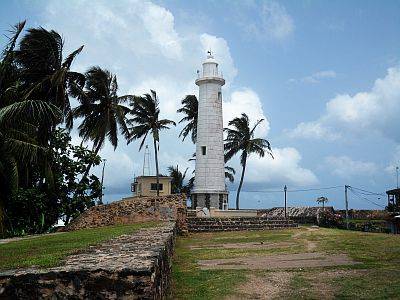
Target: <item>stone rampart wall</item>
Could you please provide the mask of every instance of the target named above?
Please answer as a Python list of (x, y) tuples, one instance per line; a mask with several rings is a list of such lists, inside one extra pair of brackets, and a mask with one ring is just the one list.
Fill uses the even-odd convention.
[(77, 230), (85, 228), (93, 228), (105, 226), (136, 223), (146, 221), (169, 221), (173, 220), (177, 222), (178, 228), (184, 231), (186, 215), (186, 198), (182, 195), (168, 195), (170, 196), (150, 197), (137, 197), (125, 198), (120, 201), (118, 201), (103, 205), (95, 206), (87, 210), (69, 224), (65, 230)]
[[(325, 212), (335, 213), (332, 206), (328, 206), (323, 209), (322, 207), (287, 207), (287, 217), (297, 223), (302, 224), (318, 224), (319, 218), (325, 210)], [(269, 209), (261, 209), (257, 211), (257, 216), (264, 217), (270, 219), (284, 219), (285, 215), (285, 211), (283, 207), (277, 207)]]
[(68, 257), (62, 266), (49, 269), (26, 269), (12, 270), (0, 272), (0, 299), (164, 299), (168, 297), (170, 289), (172, 256), (175, 238), (175, 223), (171, 222), (158, 227), (142, 229), (129, 235), (124, 235), (106, 242), (98, 246), (94, 246), (84, 252)]

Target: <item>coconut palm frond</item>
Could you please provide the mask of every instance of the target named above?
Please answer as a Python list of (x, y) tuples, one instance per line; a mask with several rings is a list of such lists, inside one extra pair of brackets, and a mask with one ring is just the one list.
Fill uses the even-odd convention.
[(181, 102), (183, 107), (177, 110), (178, 113), (183, 113), (185, 116), (178, 122), (180, 123), (187, 122), (186, 126), (183, 128), (179, 134), (179, 137), (182, 137), (183, 142), (190, 133), (192, 142), (196, 144), (197, 136), (197, 130), (198, 108), (198, 101), (195, 95), (187, 95)]

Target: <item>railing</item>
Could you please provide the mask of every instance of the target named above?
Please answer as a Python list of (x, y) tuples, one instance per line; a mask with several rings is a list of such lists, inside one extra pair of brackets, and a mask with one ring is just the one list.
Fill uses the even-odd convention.
[(197, 71), (197, 79), (203, 78), (206, 77), (215, 77), (222, 78), (223, 80), (224, 76), (223, 78), (223, 73), (221, 72), (212, 72), (214, 73), (210, 75), (210, 74), (205, 75), (203, 71), (201, 75), (200, 72), (201, 71)]

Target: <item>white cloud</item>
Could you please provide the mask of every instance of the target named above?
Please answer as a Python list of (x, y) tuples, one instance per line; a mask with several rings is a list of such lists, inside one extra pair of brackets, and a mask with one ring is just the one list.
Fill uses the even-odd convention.
[(350, 178), (355, 175), (364, 176), (371, 175), (378, 170), (377, 164), (370, 162), (366, 162), (362, 161), (354, 160), (347, 156), (329, 156), (325, 158), (325, 162), (333, 175), (336, 175), (343, 178)]
[[(361, 135), (367, 135), (371, 133), (378, 133), (397, 142), (400, 142), (400, 132), (398, 131), (400, 107), (400, 67), (396, 66), (388, 69), (385, 77), (376, 80), (371, 90), (366, 92), (360, 92), (354, 95), (345, 94), (341, 94), (328, 101), (326, 105), (326, 111), (318, 120), (299, 124), (296, 128), (288, 133), (295, 136), (306, 128), (312, 128), (317, 127), (321, 131), (329, 132), (335, 136), (343, 135), (348, 132), (355, 133)], [(315, 137), (329, 140), (329, 135), (322, 134), (315, 136), (303, 134), (303, 137)]]
[(151, 39), (155, 45), (158, 45), (165, 56), (172, 58), (182, 58), (182, 49), (178, 35), (174, 28), (174, 18), (171, 12), (164, 8), (159, 6), (146, 1), (143, 13), (140, 13), (140, 16), (143, 21), (144, 26), (151, 35)]
[(289, 147), (284, 148), (273, 148), (274, 159), (267, 155), (262, 159), (255, 155), (251, 155), (248, 161), (247, 173), (245, 178), (246, 182), (259, 183), (264, 183), (273, 186), (281, 186), (285, 184), (288, 184), (292, 186), (308, 186), (317, 184), (318, 180), (315, 174), (310, 170), (302, 167), (300, 164), (302, 158), (299, 152), (295, 148)]
[(261, 40), (268, 40), (272, 39), (279, 40), (283, 40), (290, 36), (294, 30), (295, 26), (292, 17), (287, 12), (285, 7), (277, 2), (269, 1), (258, 4), (253, 2), (241, 3), (236, 7), (236, 22), (241, 28), (248, 38), (253, 38)]
[(303, 77), (299, 79), (297, 79), (293, 78), (288, 81), (292, 83), (296, 83), (300, 82), (314, 84), (318, 83), (323, 79), (335, 78), (337, 74), (336, 73), (335, 71), (331, 70), (322, 70), (324, 71), (319, 71), (312, 74), (308, 76)]
[(231, 94), (229, 100), (223, 102), (223, 113), (224, 127), (228, 127), (228, 122), (235, 117), (240, 117), (241, 113), (246, 113), (249, 117), (249, 118), (253, 125), (258, 119), (264, 119), (265, 121), (260, 124), (257, 128), (255, 134), (258, 137), (264, 137), (268, 134), (270, 127), (269, 121), (264, 114), (261, 102), (257, 94), (252, 90), (248, 88), (243, 88), (243, 89), (235, 91)]
[(294, 138), (320, 139), (329, 140), (327, 141), (332, 141), (336, 140), (340, 138), (340, 134), (332, 131), (332, 129), (325, 127), (319, 122), (302, 122), (297, 125), (297, 127), (292, 130), (286, 131), (289, 137)]

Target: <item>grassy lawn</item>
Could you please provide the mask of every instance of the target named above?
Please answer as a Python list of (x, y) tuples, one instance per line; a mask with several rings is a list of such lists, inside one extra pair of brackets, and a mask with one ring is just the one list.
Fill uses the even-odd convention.
[(51, 267), (60, 265), (63, 259), (69, 255), (85, 249), (88, 247), (121, 235), (131, 233), (141, 228), (155, 226), (158, 224), (150, 222), (148, 223), (136, 224), (112, 226), (68, 232), (52, 235), (45, 235), (38, 237), (25, 239), (4, 244), (0, 244), (0, 270), (35, 266), (42, 267)]
[[(219, 299), (223, 298), (250, 299), (266, 295), (278, 299), (347, 299), (351, 298), (376, 299), (400, 299), (400, 272), (398, 268), (400, 264), (400, 236), (385, 234), (360, 232), (321, 228), (316, 230), (310, 228), (290, 229), (292, 230), (268, 231), (208, 233), (194, 234), (190, 236), (178, 238), (173, 267), (173, 299)], [(270, 256), (278, 254), (305, 253), (314, 252), (330, 254), (346, 254), (355, 261), (360, 263), (352, 265), (309, 268), (297, 268), (261, 270), (200, 270), (197, 265), (197, 260), (233, 258), (240, 258), (246, 256)], [(214, 247), (218, 244), (231, 243), (250, 243), (248, 242), (270, 243), (275, 247), (260, 249), (230, 248)]]

